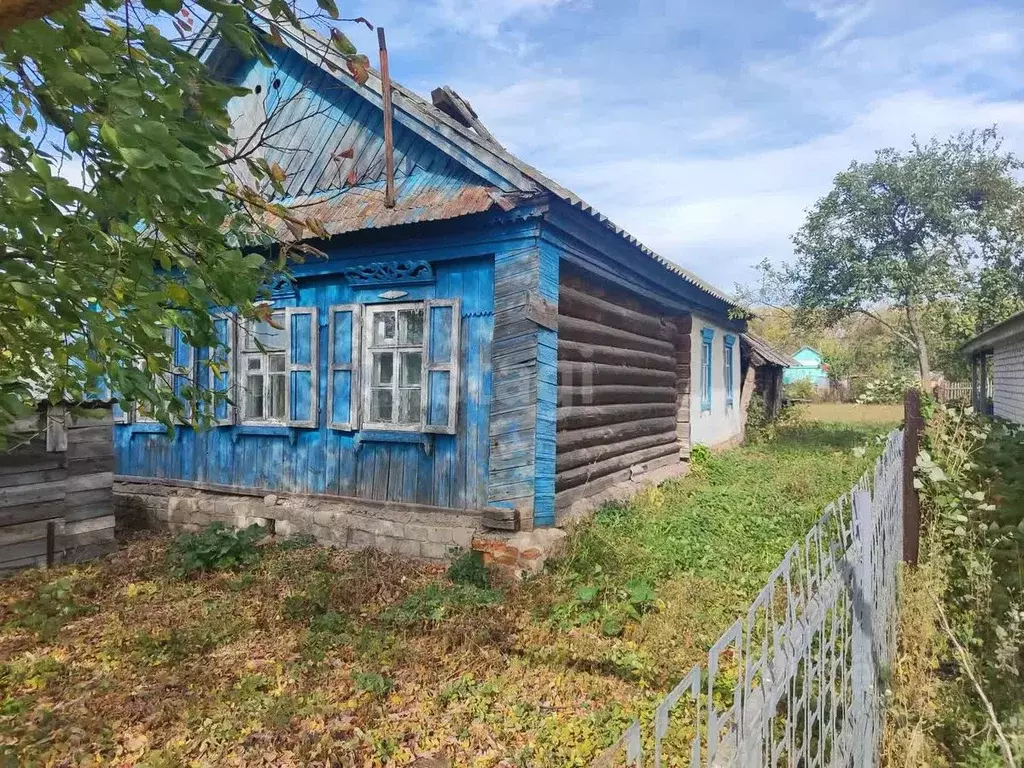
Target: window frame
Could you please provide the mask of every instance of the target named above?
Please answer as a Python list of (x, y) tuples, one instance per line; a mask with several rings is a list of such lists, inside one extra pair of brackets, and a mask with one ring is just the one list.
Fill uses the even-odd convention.
[[(247, 352), (246, 346), (251, 320), (243, 319), (238, 325), (235, 348), (236, 363), (234, 367), (237, 416), (237, 424), (289, 427), (290, 404), (289, 381), (290, 377), (289, 366), (291, 341), (289, 337), (286, 307), (271, 307), (270, 320), (276, 315), (280, 315), (281, 334), (284, 340), (283, 347), (272, 352), (256, 350)], [(248, 357), (256, 355), (261, 356), (261, 373), (264, 384), (264, 415), (269, 398), (267, 386), (272, 375), (282, 375), (284, 386), (284, 408), (280, 418), (252, 418), (247, 415), (247, 384), (250, 371), (247, 366)], [(283, 370), (271, 372), (269, 368), (269, 358), (271, 354), (282, 354), (284, 361)]]
[(727, 333), (724, 337), (724, 369), (726, 396), (726, 407), (733, 407), (735, 403), (735, 367), (734, 360), (735, 336)]
[(714, 329), (704, 327), (701, 332), (702, 347), (701, 372), (701, 412), (708, 412), (712, 410), (712, 399), (713, 385), (712, 380), (713, 358), (713, 347)]
[[(359, 428), (368, 431), (424, 433), (425, 410), (428, 406), (428, 380), (427, 357), (429, 353), (428, 306), (427, 300), (396, 303), (366, 304), (362, 306), (362, 343), (360, 347), (359, 376), (358, 380), (360, 412), (363, 418)], [(420, 416), (415, 423), (401, 424), (394, 422), (376, 422), (372, 420), (373, 359), (375, 351), (394, 351), (396, 363), (402, 351), (411, 352), (418, 349), (421, 355), (420, 376)], [(418, 309), (423, 313), (423, 328), (421, 341), (418, 347), (398, 344), (398, 311)], [(374, 315), (384, 312), (394, 312), (396, 317), (395, 346), (383, 347), (373, 344)], [(394, 365), (391, 390), (396, 396), (400, 388), (400, 365)], [(398, 397), (392, 397), (392, 414), (394, 415), (399, 405)]]
[[(157, 375), (168, 385), (173, 397), (175, 393), (176, 376), (183, 375), (178, 369), (174, 362), (177, 342), (176, 338), (177, 330), (174, 326), (168, 326), (162, 329), (164, 342), (170, 347), (171, 351), (169, 369)], [(158, 420), (145, 414), (141, 404), (136, 403), (131, 406), (133, 413), (130, 417), (126, 410), (124, 423), (157, 424)], [(190, 381), (195, 382), (196, 355), (193, 348), (190, 353), (190, 363), (186, 371)], [(137, 362), (140, 369), (145, 367), (145, 361), (140, 358)]]

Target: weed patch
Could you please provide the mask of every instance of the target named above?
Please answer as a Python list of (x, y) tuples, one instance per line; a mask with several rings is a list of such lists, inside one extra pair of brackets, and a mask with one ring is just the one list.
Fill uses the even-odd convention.
[(168, 553), (168, 565), (173, 575), (180, 577), (187, 577), (201, 572), (235, 569), (250, 565), (260, 557), (256, 545), (266, 534), (260, 526), (254, 524), (245, 529), (237, 530), (231, 529), (221, 522), (214, 522), (198, 533), (186, 533), (177, 538)]

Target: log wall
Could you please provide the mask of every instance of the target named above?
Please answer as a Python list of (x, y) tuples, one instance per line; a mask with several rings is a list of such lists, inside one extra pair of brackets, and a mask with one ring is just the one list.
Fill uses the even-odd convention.
[[(560, 509), (651, 469), (680, 461), (688, 452), (689, 388), (689, 318), (669, 318), (644, 308), (639, 302), (620, 294), (613, 294), (575, 274), (563, 274), (560, 280), (558, 314), (558, 349), (555, 505)], [(686, 351), (680, 349), (682, 337), (686, 340)]]
[(58, 406), (43, 406), (37, 416), (17, 422), (5, 437), (6, 443), (0, 456), (0, 574), (26, 567), (38, 567), (88, 559), (111, 551), (115, 548), (113, 482), (113, 420), (108, 406), (89, 407), (75, 415)]

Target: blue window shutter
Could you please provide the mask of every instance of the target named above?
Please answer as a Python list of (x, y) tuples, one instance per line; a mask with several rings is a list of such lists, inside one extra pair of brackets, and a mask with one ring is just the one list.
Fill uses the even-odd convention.
[(333, 305), (329, 310), (329, 359), (327, 396), (328, 400), (328, 428), (346, 431), (353, 431), (359, 428), (359, 357), (361, 330), (362, 307), (357, 304)]
[(710, 411), (712, 406), (712, 368), (713, 360), (712, 345), (714, 334), (714, 330), (710, 328), (703, 328), (701, 332), (702, 342), (702, 361), (701, 374), (702, 378), (701, 397), (701, 411)]
[(288, 424), (295, 427), (315, 428), (318, 423), (318, 359), (317, 350), (318, 332), (317, 311), (315, 307), (286, 307), (285, 312), (285, 325), (287, 344), (287, 358), (286, 397)]
[[(236, 419), (236, 409), (233, 403), (234, 399), (233, 383), (235, 346), (234, 342), (235, 318), (230, 314), (216, 314), (213, 321), (218, 346), (207, 351), (208, 387), (216, 397), (213, 408), (213, 421), (218, 426), (232, 425)], [(216, 373), (211, 366), (216, 367)]]
[(457, 424), (460, 335), (460, 303), (458, 299), (446, 300), (427, 300), (426, 306), (424, 334), (426, 343), (426, 375), (421, 412), (421, 428), (426, 433), (455, 434)]
[(727, 333), (724, 337), (724, 371), (726, 390), (726, 405), (731, 407), (734, 403), (734, 348), (735, 336)]

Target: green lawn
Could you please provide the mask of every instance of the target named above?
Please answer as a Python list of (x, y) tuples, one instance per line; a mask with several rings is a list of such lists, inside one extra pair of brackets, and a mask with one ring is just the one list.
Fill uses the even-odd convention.
[[(870, 465), (883, 425), (805, 423), (783, 428), (776, 440), (705, 457), (689, 476), (644, 493), (628, 504), (610, 507), (573, 532), (568, 556), (551, 571), (526, 584), (494, 590), (452, 583), (438, 567), (374, 553), (338, 552), (318, 547), (265, 546), (248, 568), (185, 580), (174, 576), (164, 560), (170, 538), (148, 535), (129, 540), (118, 554), (100, 563), (20, 574), (0, 587), (0, 763), (20, 764), (257, 765), (404, 765), (418, 756), (443, 752), (457, 765), (583, 766), (636, 716), (649, 720), (658, 699), (742, 611), (795, 538)], [(869, 454), (857, 457), (852, 448), (866, 444)]]

